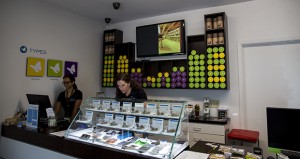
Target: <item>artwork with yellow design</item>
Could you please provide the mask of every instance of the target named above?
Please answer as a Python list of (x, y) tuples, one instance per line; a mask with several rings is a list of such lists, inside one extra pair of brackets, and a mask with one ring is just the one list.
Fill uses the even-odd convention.
[(62, 70), (62, 65), (63, 61), (62, 60), (58, 60), (48, 59), (47, 64), (47, 76), (50, 77), (60, 77), (62, 76), (63, 68)]
[(28, 57), (27, 60), (26, 72), (26, 76), (33, 77), (42, 77), (44, 76), (45, 68), (45, 59), (41, 58), (32, 57)]

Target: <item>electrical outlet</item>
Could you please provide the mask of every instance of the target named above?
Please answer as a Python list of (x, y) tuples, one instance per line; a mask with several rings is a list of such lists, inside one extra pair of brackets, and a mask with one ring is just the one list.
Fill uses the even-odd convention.
[(203, 101), (205, 103), (210, 102), (208, 98), (204, 98)]

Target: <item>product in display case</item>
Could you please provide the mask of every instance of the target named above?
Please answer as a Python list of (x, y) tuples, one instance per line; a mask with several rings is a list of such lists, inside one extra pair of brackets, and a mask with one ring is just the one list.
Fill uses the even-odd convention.
[(166, 116), (170, 115), (170, 104), (160, 104), (159, 106), (158, 113), (156, 114), (164, 116), (165, 115)]
[(157, 107), (155, 103), (148, 103), (146, 109), (145, 107), (145, 112), (144, 110), (145, 114), (149, 114), (156, 115), (157, 111)]
[(122, 129), (129, 130), (133, 129), (134, 125), (135, 127), (135, 123), (136, 117), (135, 116), (127, 115), (126, 118), (126, 120), (124, 124), (123, 122)]
[(131, 130), (142, 132), (146, 131), (145, 132), (149, 129), (150, 119), (149, 117), (139, 117), (139, 122), (135, 124), (137, 125)]
[(121, 110), (123, 112), (125, 112), (130, 113), (132, 109), (132, 102), (123, 102), (123, 106)]
[(152, 118), (152, 123), (150, 127), (150, 132), (153, 133), (158, 133), (158, 134), (162, 133), (163, 129), (163, 124), (164, 120), (162, 119), (156, 118)]
[[(175, 157), (184, 150), (188, 148), (188, 118), (184, 108), (188, 103), (184, 101), (156, 100), (143, 100), (123, 99), (100, 97), (90, 97), (81, 105), (80, 110), (68, 129), (65, 136), (66, 138), (96, 145), (100, 147), (107, 147), (112, 148), (119, 152), (146, 157), (167, 159)], [(86, 119), (83, 120), (83, 115)]]

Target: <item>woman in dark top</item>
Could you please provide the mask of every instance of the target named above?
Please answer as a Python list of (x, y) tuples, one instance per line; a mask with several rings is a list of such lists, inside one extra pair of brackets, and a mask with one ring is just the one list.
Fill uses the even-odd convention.
[(131, 80), (130, 75), (125, 73), (121, 73), (117, 75), (117, 83), (116, 94), (116, 98), (124, 98), (139, 99), (143, 99), (147, 100), (147, 96), (145, 92), (135, 81)]
[(58, 97), (55, 106), (55, 111), (56, 115), (60, 110), (62, 106), (64, 110), (64, 118), (68, 119), (71, 122), (74, 118), (79, 110), (82, 100), (82, 92), (79, 90), (78, 89), (76, 84), (75, 83), (75, 78), (73, 75), (69, 74), (68, 74), (63, 77), (63, 81), (62, 83), (65, 87), (66, 88), (65, 91), (61, 92)]

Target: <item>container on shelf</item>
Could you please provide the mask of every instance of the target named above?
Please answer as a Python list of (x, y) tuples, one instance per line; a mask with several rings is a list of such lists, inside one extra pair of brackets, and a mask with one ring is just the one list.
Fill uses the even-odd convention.
[(225, 33), (222, 32), (218, 33), (218, 44), (224, 44), (224, 34)]
[(217, 24), (218, 28), (223, 28), (224, 27), (223, 22), (223, 17), (222, 16), (218, 16), (217, 19)]
[(227, 118), (228, 110), (228, 108), (218, 108), (218, 118)]
[(212, 18), (207, 18), (206, 21), (206, 29), (209, 29), (207, 30), (212, 29)]
[(213, 45), (218, 45), (218, 34), (217, 33), (213, 33), (213, 38), (212, 39), (213, 43), (212, 41)]
[(218, 27), (217, 18), (213, 18), (213, 29), (218, 29)]
[(207, 34), (207, 45), (212, 45), (213, 43), (212, 34)]

